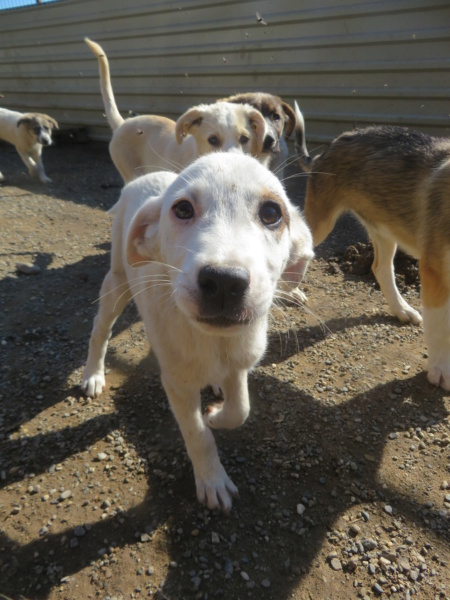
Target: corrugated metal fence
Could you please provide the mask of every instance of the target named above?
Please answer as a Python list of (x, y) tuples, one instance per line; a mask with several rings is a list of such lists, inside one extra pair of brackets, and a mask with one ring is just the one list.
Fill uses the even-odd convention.
[(0, 13), (0, 92), (4, 94), (3, 105), (20, 110), (37, 109), (53, 114), (64, 126), (88, 126), (92, 137), (107, 139), (111, 136), (104, 118), (99, 88), (97, 63), (82, 40), (86, 35), (102, 44), (110, 60), (113, 86), (119, 108), (124, 112), (154, 113), (176, 118), (189, 107), (199, 102), (209, 102), (238, 91), (263, 90), (279, 94), (290, 103), (297, 98), (306, 116), (309, 140), (324, 141), (353, 126), (376, 122), (410, 125), (431, 133), (450, 134), (450, 2), (446, 0), (396, 0), (327, 2), (323, 0), (177, 0), (128, 0), (64, 0), (60, 2)]

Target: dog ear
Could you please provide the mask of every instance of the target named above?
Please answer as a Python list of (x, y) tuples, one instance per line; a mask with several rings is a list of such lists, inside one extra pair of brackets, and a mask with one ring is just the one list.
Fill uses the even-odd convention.
[(159, 259), (159, 240), (158, 238), (159, 224), (162, 202), (162, 196), (149, 198), (137, 213), (134, 218), (128, 231), (126, 245), (126, 258), (129, 265), (133, 267), (138, 267), (149, 261)]
[(256, 138), (258, 151), (261, 151), (263, 147), (266, 130), (266, 123), (261, 113), (257, 109), (252, 109), (249, 113), (249, 122), (251, 127), (256, 134)]
[(286, 266), (281, 278), (286, 283), (288, 288), (295, 288), (302, 280), (305, 274), (310, 260), (314, 257), (312, 237), (311, 233), (302, 216), (296, 208), (292, 207), (290, 211), (290, 221), (289, 225), (290, 237), (290, 255)]
[(25, 125), (27, 126), (31, 124), (33, 120), (33, 118), (28, 116), (22, 116), (17, 122), (17, 127), (20, 127), (21, 125)]
[(203, 119), (204, 113), (198, 108), (194, 107), (183, 114), (179, 118), (176, 123), (175, 133), (177, 142), (180, 145), (183, 141), (183, 140), (193, 127), (197, 127), (201, 125)]
[(293, 131), (296, 123), (296, 118), (294, 110), (286, 102), (282, 102), (281, 105), (286, 118), (286, 122), (284, 130), (285, 137), (289, 137)]

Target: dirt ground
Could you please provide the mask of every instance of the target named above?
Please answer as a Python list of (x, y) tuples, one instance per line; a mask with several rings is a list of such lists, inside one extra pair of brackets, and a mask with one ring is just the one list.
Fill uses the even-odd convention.
[[(252, 414), (242, 429), (215, 434), (223, 462), (241, 494), (229, 516), (208, 511), (197, 503), (192, 472), (176, 422), (170, 411), (136, 311), (130, 306), (117, 324), (107, 356), (107, 389), (101, 398), (89, 401), (80, 394), (79, 385), (101, 281), (108, 268), (111, 217), (104, 212), (117, 200), (121, 186), (104, 143), (74, 144), (64, 140), (44, 152), (44, 163), (53, 183), (47, 187), (31, 181), (13, 147), (0, 145), (0, 167), (7, 180), (0, 187), (0, 592), (12, 599), (128, 599), (132, 598), (258, 600), (374, 598), (450, 598), (450, 443), (449, 420), (450, 394), (429, 385), (425, 377), (426, 351), (421, 328), (400, 323), (387, 312), (387, 306), (367, 268), (370, 262), (363, 232), (354, 220), (345, 218), (318, 252), (307, 276), (308, 307), (273, 307), (269, 351), (250, 377)], [(421, 306), (414, 262), (399, 279), (402, 293), (415, 308)], [(286, 183), (291, 197), (301, 201), (305, 182), (293, 168)], [(17, 262), (39, 265), (40, 272), (26, 275), (16, 270)]]

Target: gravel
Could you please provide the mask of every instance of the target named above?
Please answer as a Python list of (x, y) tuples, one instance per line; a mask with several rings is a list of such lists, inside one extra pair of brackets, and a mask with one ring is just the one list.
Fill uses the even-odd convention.
[[(449, 424), (450, 395), (428, 385), (424, 372), (426, 349), (421, 328), (401, 325), (391, 317), (371, 275), (353, 273), (345, 263), (366, 260), (368, 252), (343, 254), (349, 243), (366, 242), (360, 228), (352, 219), (343, 219), (325, 244), (319, 247), (303, 288), (309, 299), (307, 310), (293, 306), (273, 308), (267, 355), (250, 376), (251, 414), (245, 425), (235, 431), (214, 432), (223, 463), (241, 493), (229, 516), (209, 511), (197, 503), (192, 471), (179, 431), (164, 395), (155, 358), (149, 355), (142, 324), (131, 305), (117, 322), (107, 355), (107, 387), (101, 398), (87, 400), (80, 394), (79, 385), (101, 280), (107, 270), (111, 218), (104, 213), (117, 199), (120, 183), (103, 144), (63, 145), (45, 150), (45, 167), (55, 182), (49, 189), (28, 180), (14, 152), (4, 151), (1, 170), (14, 176), (2, 188), (0, 243), (0, 299), (3, 318), (0, 327), (0, 515), (2, 526), (0, 553), (1, 592), (14, 600), (22, 596), (28, 600), (155, 598), (161, 600), (229, 598), (279, 599), (388, 597), (432, 600), (449, 598), (450, 431)], [(416, 282), (405, 281), (416, 272), (411, 261), (400, 275), (401, 291), (416, 308), (420, 306)], [(288, 179), (289, 192), (300, 198), (303, 178)], [(16, 270), (18, 261), (40, 267), (31, 277)], [(212, 402), (212, 395), (205, 390), (203, 402)]]

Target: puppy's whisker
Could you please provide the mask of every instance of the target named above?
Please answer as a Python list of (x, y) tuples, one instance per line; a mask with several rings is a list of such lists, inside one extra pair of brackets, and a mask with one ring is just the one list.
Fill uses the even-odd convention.
[(181, 272), (181, 269), (167, 263), (161, 262), (163, 261), (149, 260), (143, 260), (134, 263), (130, 266), (138, 268), (147, 265), (155, 264), (156, 265), (158, 264), (167, 267), (171, 270), (178, 272)]

